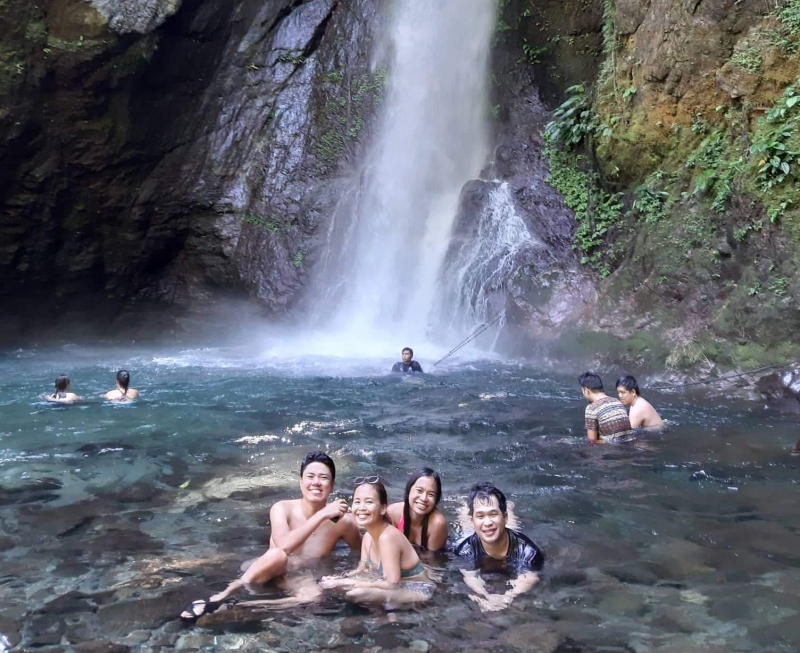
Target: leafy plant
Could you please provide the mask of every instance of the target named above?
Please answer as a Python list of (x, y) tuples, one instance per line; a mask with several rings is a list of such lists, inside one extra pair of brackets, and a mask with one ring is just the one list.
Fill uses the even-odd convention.
[(299, 55), (293, 55), (288, 53), (284, 53), (278, 57), (277, 61), (283, 63), (289, 63), (295, 65), (301, 65), (306, 62), (306, 57)]
[(762, 57), (752, 46), (748, 45), (734, 53), (730, 60), (734, 64), (748, 72), (755, 74), (761, 69), (762, 63)]
[(783, 23), (792, 35), (800, 35), (800, 0), (789, 0), (783, 7), (778, 10), (777, 15), (778, 19)]
[(759, 158), (757, 175), (762, 191), (766, 191), (783, 182), (791, 172), (792, 166), (800, 157), (800, 153), (789, 148), (786, 141), (796, 132), (792, 124), (782, 123), (760, 131), (760, 138), (750, 148), (750, 153)]
[(627, 100), (631, 100), (637, 92), (637, 86), (631, 86), (623, 91), (622, 96), (623, 101)]
[(666, 215), (669, 197), (668, 191), (658, 190), (648, 186), (644, 186), (637, 189), (632, 207), (635, 212), (639, 215), (646, 224), (655, 224)]
[(771, 207), (767, 211), (768, 216), (771, 224), (776, 224), (780, 219), (785, 211), (794, 202), (790, 199), (782, 201), (776, 206)]
[(541, 62), (540, 56), (548, 51), (546, 47), (536, 48), (527, 43), (527, 40), (525, 40), (522, 47), (523, 57), (527, 62), (533, 65), (540, 64)]
[(584, 85), (572, 85), (567, 90), (568, 98), (553, 112), (554, 119), (546, 125), (544, 136), (547, 143), (554, 146), (562, 146), (569, 149), (579, 144), (589, 135), (595, 132), (598, 126), (596, 116), (591, 107), (591, 99)]
[(779, 277), (772, 280), (772, 281), (768, 287), (768, 290), (778, 297), (785, 297), (788, 293), (789, 287), (789, 283), (787, 279), (783, 277)]
[(303, 265), (303, 256), (302, 252), (297, 252), (292, 259), (292, 265), (296, 268), (300, 269)]

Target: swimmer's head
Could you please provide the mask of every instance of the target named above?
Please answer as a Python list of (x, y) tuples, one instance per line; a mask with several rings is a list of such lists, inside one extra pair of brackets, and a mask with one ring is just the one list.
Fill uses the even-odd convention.
[(441, 499), (442, 493), (440, 475), (432, 469), (425, 467), (420, 467), (409, 478), (405, 488), (403, 506), (403, 531), (406, 538), (410, 537), (412, 518), (411, 513), (422, 516), (422, 529), (420, 543), (422, 547), (427, 549), (428, 543), (428, 517), (433, 513)]
[(329, 470), (332, 483), (335, 479), (335, 465), (332, 459), (325, 453), (321, 451), (315, 451), (307, 453), (301, 462), (300, 471), (301, 478), (303, 476), (305, 471), (308, 466), (313, 463), (319, 463), (326, 466)]
[(579, 382), (583, 395), (587, 400), (591, 400), (590, 396), (595, 393), (603, 392), (603, 385), (602, 381), (598, 375), (590, 372), (584, 372), (579, 378)]
[(69, 377), (61, 375), (55, 379), (55, 388), (57, 392), (66, 392), (70, 384), (70, 380)]
[(473, 517), (476, 506), (486, 506), (495, 505), (504, 516), (507, 512), (507, 501), (505, 495), (497, 488), (493, 484), (484, 482), (475, 484), (470, 490), (468, 497), (468, 507), (469, 515)]
[(629, 375), (626, 375), (619, 378), (616, 382), (617, 393), (620, 400), (625, 406), (631, 406), (640, 395), (640, 390), (637, 382), (635, 378)]
[(365, 526), (377, 520), (388, 522), (388, 496), (384, 484), (379, 480), (370, 481), (375, 477), (369, 477), (363, 482), (355, 486), (351, 508), (357, 523), (361, 526)]
[(498, 543), (504, 538), (507, 519), (507, 511), (506, 498), (502, 492), (490, 483), (478, 483), (471, 488), (468, 499), (469, 514), (471, 518), (475, 532), (483, 543), (488, 544)]
[[(439, 474), (432, 469), (425, 467), (420, 467), (409, 478), (405, 488), (404, 499), (404, 512), (408, 511), (413, 503), (414, 504), (424, 508), (423, 514), (428, 514), (432, 512), (441, 500), (442, 493), (441, 486), (441, 480)], [(406, 515), (406, 523), (409, 524), (409, 515)]]
[(413, 351), (410, 347), (406, 347), (401, 351), (402, 360), (404, 364), (409, 364), (413, 358)]
[(123, 390), (127, 390), (129, 386), (130, 380), (130, 373), (126, 370), (119, 370), (116, 376), (116, 381)]

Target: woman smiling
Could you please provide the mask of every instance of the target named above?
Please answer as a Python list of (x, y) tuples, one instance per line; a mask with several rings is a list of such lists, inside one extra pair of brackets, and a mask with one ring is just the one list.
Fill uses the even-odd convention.
[(445, 547), (448, 535), (448, 524), (444, 515), (437, 507), (442, 495), (440, 475), (426, 466), (418, 469), (410, 476), (405, 488), (404, 500), (389, 506), (388, 515), (393, 524), (401, 531), (412, 544), (419, 547), (423, 550), (438, 551)]
[[(428, 582), (428, 575), (415, 549), (404, 535), (390, 523), (387, 517), (388, 503), (386, 489), (377, 476), (356, 478), (352, 506), (352, 512), (359, 527), (365, 531), (362, 541), (361, 560), (357, 569), (342, 577), (324, 577), (319, 584), (325, 588), (343, 587), (349, 588), (346, 595), (348, 599), (358, 602), (381, 603), (392, 607), (427, 600), (430, 596), (432, 587)], [(377, 573), (380, 579), (374, 581), (374, 574), (364, 575), (371, 571)], [(406, 581), (417, 581), (411, 587)]]

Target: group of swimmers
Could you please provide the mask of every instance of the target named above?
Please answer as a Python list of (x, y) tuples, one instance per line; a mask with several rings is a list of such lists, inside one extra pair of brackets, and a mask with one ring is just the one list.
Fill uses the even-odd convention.
[[(323, 451), (307, 453), (300, 463), (300, 499), (277, 501), (270, 510), (271, 534), (269, 548), (262, 556), (243, 565), (243, 574), (218, 593), (191, 603), (180, 615), (183, 620), (192, 622), (204, 615), (233, 604), (232, 594), (240, 589), (261, 586), (275, 578), (289, 594), (288, 598), (240, 601), (235, 605), (264, 609), (294, 606), (319, 600), (324, 590), (343, 590), (347, 599), (354, 602), (395, 607), (407, 606), (427, 600), (432, 596), (434, 584), (419, 555), (446, 549), (449, 535), (448, 521), (438, 507), (442, 495), (441, 478), (433, 469), (419, 468), (408, 478), (402, 502), (389, 504), (385, 486), (378, 476), (357, 477), (353, 482), (352, 506), (340, 498), (328, 503), (334, 485), (336, 472), (333, 460)], [(477, 483), (469, 491), (467, 506), (474, 532), (454, 543), (449, 550), (471, 563), (460, 570), (473, 600), (485, 611), (501, 610), (537, 584), (544, 561), (544, 554), (527, 536), (508, 527), (508, 508), (505, 495), (491, 483)], [(316, 581), (298, 573), (331, 553), (339, 540), (360, 551), (360, 562), (354, 570), (337, 576), (324, 576)], [(510, 569), (518, 573), (503, 593), (490, 592), (480, 572), (496, 568)]]
[[(122, 402), (127, 402), (136, 400), (139, 396), (138, 390), (130, 387), (130, 375), (128, 371), (123, 369), (117, 372), (115, 382), (115, 388), (101, 395), (105, 399), (109, 401)], [(51, 394), (45, 395), (46, 401), (61, 403), (73, 403), (81, 400), (81, 397), (69, 390), (71, 382), (70, 378), (62, 375), (55, 379), (55, 391)]]
[[(620, 377), (616, 383), (618, 399), (607, 395), (604, 391), (603, 382), (597, 374), (586, 372), (580, 376), (579, 381), (583, 396), (589, 403), (585, 411), (585, 427), (589, 441), (595, 442), (623, 442), (633, 440), (637, 431), (658, 431), (664, 428), (664, 422), (650, 403), (641, 396), (637, 381), (633, 376), (627, 375)], [(402, 360), (393, 365), (391, 372), (411, 374), (424, 372), (419, 363), (413, 359), (413, 350), (408, 346), (401, 351)]]

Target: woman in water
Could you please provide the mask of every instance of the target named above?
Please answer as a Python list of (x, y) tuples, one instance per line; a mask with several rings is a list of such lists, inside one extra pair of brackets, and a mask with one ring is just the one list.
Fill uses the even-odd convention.
[(442, 495), (440, 475), (430, 468), (424, 467), (418, 469), (410, 476), (405, 488), (404, 500), (388, 507), (388, 515), (392, 522), (406, 537), (414, 545), (419, 547), (423, 550), (438, 551), (445, 547), (448, 535), (448, 521), (437, 507)]
[(80, 399), (76, 394), (69, 392), (70, 380), (68, 376), (60, 376), (55, 379), (55, 392), (51, 395), (47, 395), (46, 398), (49, 401), (61, 403), (72, 403)]
[(112, 401), (131, 401), (137, 399), (139, 395), (137, 389), (129, 388), (130, 378), (130, 373), (126, 370), (119, 370), (116, 376), (116, 388), (104, 394), (103, 398)]
[[(352, 505), (352, 512), (359, 527), (366, 531), (362, 539), (361, 560), (357, 569), (343, 576), (321, 578), (320, 585), (327, 589), (338, 587), (347, 588), (346, 598), (358, 602), (390, 604), (394, 607), (427, 600), (430, 596), (432, 587), (425, 569), (415, 549), (402, 533), (391, 525), (387, 517), (388, 503), (386, 489), (377, 476), (357, 479)], [(374, 579), (374, 575), (365, 572), (376, 572), (380, 577), (379, 581)], [(408, 586), (408, 581), (418, 581), (412, 586)]]

